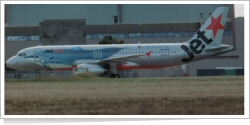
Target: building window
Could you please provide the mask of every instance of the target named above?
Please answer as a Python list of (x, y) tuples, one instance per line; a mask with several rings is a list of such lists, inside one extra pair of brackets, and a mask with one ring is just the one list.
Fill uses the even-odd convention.
[(118, 16), (114, 16), (114, 23), (117, 23), (118, 21)]

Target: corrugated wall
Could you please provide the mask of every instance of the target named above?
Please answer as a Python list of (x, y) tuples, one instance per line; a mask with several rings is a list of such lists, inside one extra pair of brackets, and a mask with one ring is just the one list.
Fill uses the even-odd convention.
[(66, 4), (62, 5), (52, 5), (50, 4), (46, 5), (38, 4), (40, 5), (33, 4), (25, 5), (27, 4), (23, 4), (21, 5), (9, 5), (9, 18), (8, 25), (11, 26), (24, 26), (29, 25), (34, 26), (38, 26), (40, 21), (41, 23), (43, 20), (60, 19), (86, 19), (87, 23), (94, 24), (102, 24), (109, 23), (113, 22), (113, 15), (117, 15), (117, 5), (114, 4), (110, 5), (89, 5), (85, 4), (81, 5), (70, 5)]
[(154, 4), (123, 4), (120, 9), (122, 11), (119, 15), (119, 9), (117, 4), (83, 4), (79, 5), (77, 4), (73, 5), (63, 4), (58, 4), (53, 5), (49, 4), (48, 5), (40, 4), (29, 4), (15, 5), (11, 4), (13, 5), (8, 5), (8, 26), (38, 26), (40, 21), (41, 23), (43, 20), (60, 19), (86, 19), (86, 24), (114, 24), (114, 16), (121, 16), (121, 23), (154, 23), (177, 22), (195, 22), (200, 21), (200, 13), (203, 13), (203, 19), (205, 20), (208, 18), (209, 14), (213, 12), (215, 8), (223, 5), (217, 4), (210, 5), (208, 4), (197, 5), (191, 4), (190, 5), (184, 4)]
[(207, 19), (209, 15), (209, 13), (212, 13), (217, 7), (222, 5), (217, 4), (211, 5), (207, 5), (201, 4), (203, 5), (197, 4), (198, 5), (189, 4), (191, 5), (183, 4), (165, 4), (145, 5), (137, 4), (133, 5), (127, 4), (129, 5), (124, 4), (126, 5), (123, 5), (123, 22), (126, 23), (155, 23), (176, 22), (195, 22), (200, 21), (200, 13), (203, 13), (203, 19)]

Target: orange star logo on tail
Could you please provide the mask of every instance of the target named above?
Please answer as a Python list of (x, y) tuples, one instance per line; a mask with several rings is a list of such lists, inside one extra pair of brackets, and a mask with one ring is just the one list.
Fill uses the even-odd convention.
[(211, 19), (212, 23), (205, 29), (209, 30), (213, 30), (214, 36), (215, 39), (216, 37), (216, 35), (219, 29), (223, 29), (226, 27), (224, 26), (220, 23), (222, 18), (222, 15), (219, 16), (219, 17), (215, 19), (212, 15)]

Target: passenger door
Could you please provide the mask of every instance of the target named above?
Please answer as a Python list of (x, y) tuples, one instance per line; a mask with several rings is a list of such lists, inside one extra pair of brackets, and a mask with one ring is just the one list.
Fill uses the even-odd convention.
[(39, 48), (35, 48), (34, 51), (34, 61), (36, 62), (40, 62), (41, 61), (40, 57), (41, 53), (41, 49)]

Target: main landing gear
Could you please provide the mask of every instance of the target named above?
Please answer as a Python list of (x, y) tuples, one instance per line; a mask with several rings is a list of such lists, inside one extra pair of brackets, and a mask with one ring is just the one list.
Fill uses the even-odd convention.
[(109, 64), (104, 64), (103, 67), (108, 70), (106, 72), (105, 74), (108, 76), (110, 77), (108, 78), (120, 78), (120, 76), (117, 71), (116, 64), (111, 64), (113, 65)]
[(120, 75), (118, 74), (112, 74), (111, 73), (110, 78), (120, 78)]

